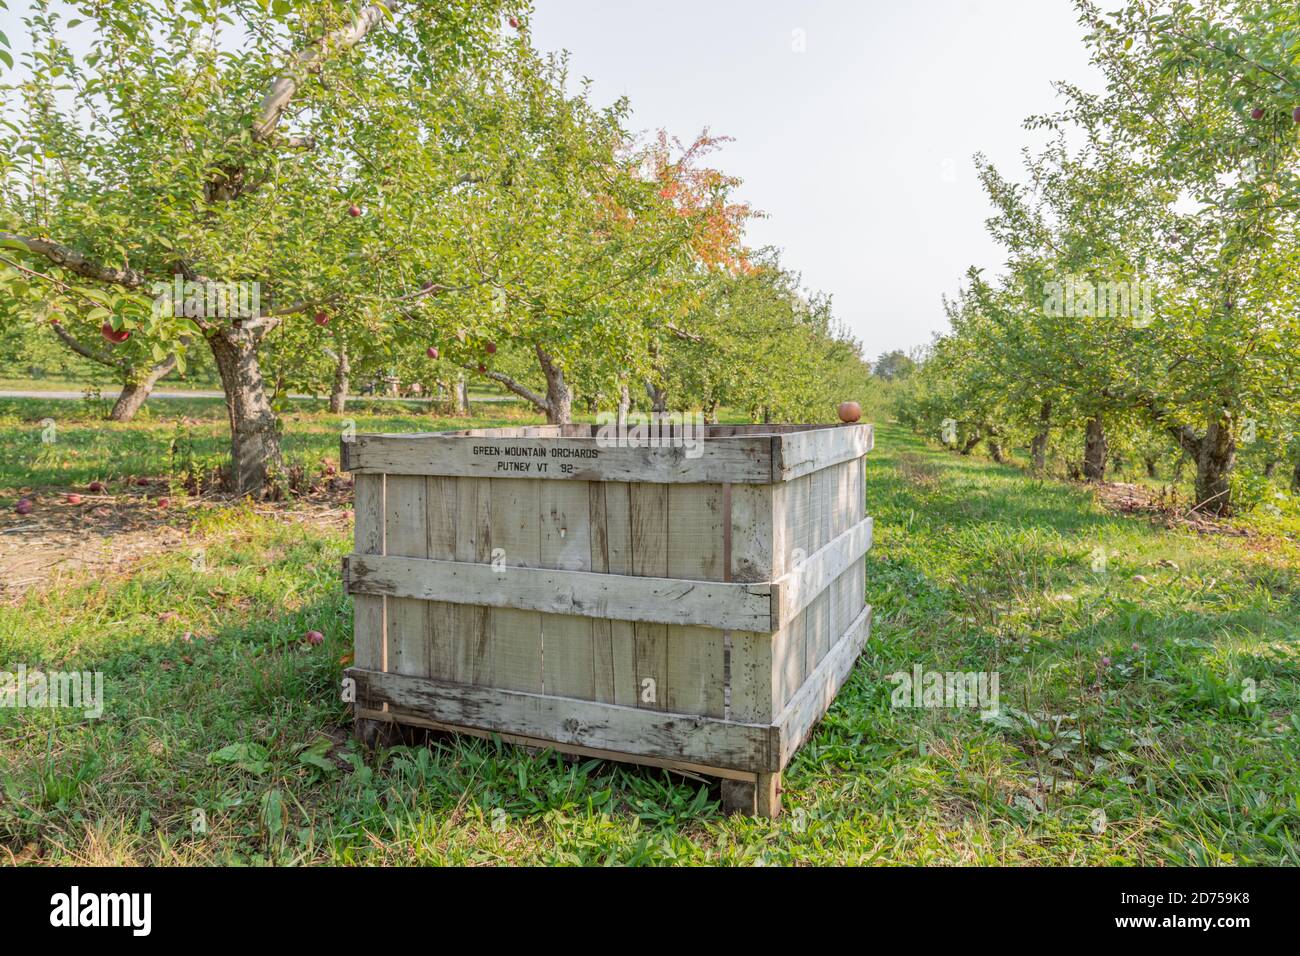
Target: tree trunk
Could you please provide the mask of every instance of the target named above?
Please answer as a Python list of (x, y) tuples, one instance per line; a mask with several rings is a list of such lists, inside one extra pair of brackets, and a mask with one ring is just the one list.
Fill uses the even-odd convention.
[(175, 369), (177, 362), (176, 354), (171, 354), (163, 361), (153, 366), (142, 376), (131, 376), (124, 385), (122, 390), (109, 415), (110, 420), (117, 422), (130, 422), (148, 398), (158, 381)]
[(705, 406), (703, 410), (704, 414), (704, 419), (706, 424), (718, 424), (718, 412), (719, 402), (717, 398), (712, 398)]
[(548, 424), (566, 425), (571, 423), (572, 392), (564, 377), (563, 370), (557, 365), (552, 357), (537, 344), (535, 352), (546, 380), (547, 391), (546, 396), (547, 406), (545, 410)]
[(1291, 480), (1291, 490), (1294, 492), (1300, 493), (1300, 461), (1297, 461), (1294, 467)]
[(1267, 462), (1263, 471), (1264, 477), (1272, 479), (1276, 473), (1277, 468), (1280, 463), (1278, 459), (1269, 459)]
[(628, 416), (631, 406), (630, 390), (626, 382), (622, 382), (619, 388), (619, 397), (617, 409), (617, 418), (616, 423), (621, 433), (626, 426)]
[(1032, 439), (1031, 446), (1032, 468), (1037, 473), (1043, 473), (1046, 469), (1046, 455), (1050, 434), (1050, 419), (1052, 404), (1049, 400), (1041, 404), (1039, 419), (1039, 428)]
[(648, 396), (651, 402), (651, 409), (654, 414), (664, 414), (668, 412), (666, 391), (648, 380), (645, 383), (645, 388)]
[(231, 474), (233, 489), (239, 495), (262, 495), (282, 465), (278, 423), (267, 396), (258, 360), (256, 340), (251, 332), (238, 328), (218, 328), (207, 333), (207, 340), (222, 380), (231, 428)]
[(981, 431), (976, 429), (968, 439), (960, 450), (960, 454), (964, 456), (970, 455), (984, 437)]
[(1000, 464), (1005, 463), (1005, 458), (1000, 440), (991, 437), (986, 443), (993, 461)]
[(1229, 478), (1235, 463), (1236, 446), (1232, 434), (1231, 423), (1226, 413), (1210, 418), (1204, 437), (1200, 439), (1196, 457), (1197, 472), (1195, 484), (1197, 507), (1211, 514), (1226, 515), (1232, 512)]
[(1108, 445), (1102, 420), (1098, 416), (1088, 420), (1086, 427), (1085, 446), (1083, 464), (1084, 479), (1088, 481), (1100, 481), (1104, 480), (1108, 451)]
[(1144, 460), (1147, 476), (1151, 478), (1158, 478), (1157, 458), (1153, 456), (1146, 456)]
[(349, 390), (350, 363), (345, 345), (340, 345), (336, 366), (335, 375), (329, 401), (329, 411), (333, 414), (342, 414), (345, 410), (346, 402)]

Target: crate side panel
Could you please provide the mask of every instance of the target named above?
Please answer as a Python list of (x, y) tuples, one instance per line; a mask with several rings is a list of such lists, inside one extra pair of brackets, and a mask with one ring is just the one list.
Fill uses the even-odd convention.
[[(459, 494), (456, 478), (427, 477), (422, 479), (425, 483), (427, 556), (434, 559), (454, 560), (459, 526), (458, 518)], [(425, 638), (432, 676), (444, 680), (466, 681), (470, 676), (459, 666), (464, 656), (458, 652), (460, 621), (460, 610), (455, 604), (430, 600), (426, 605), (426, 623)]]
[[(385, 506), (385, 550), (388, 555), (423, 558), (428, 556), (425, 479), (417, 476), (395, 476), (386, 479)], [(410, 676), (432, 676), (426, 633), (428, 625), (428, 603), (421, 600), (409, 598), (389, 598), (387, 602), (387, 663), (390, 671)]]
[[(591, 571), (590, 491), (588, 482), (546, 482), (541, 488), (541, 561), (543, 567), (583, 571)], [(595, 668), (592, 619), (564, 615), (549, 615), (543, 618), (542, 637), (544, 689), (547, 694), (590, 700), (595, 696)]]
[[(354, 608), (354, 665), (363, 669), (384, 671), (387, 667), (385, 610), (386, 597), (357, 594), (353, 596)], [(383, 554), (385, 525), (384, 488), (385, 480), (383, 474), (355, 475), (355, 550), (362, 554)]]
[[(721, 581), (726, 578), (723, 503), (723, 486), (708, 484), (682, 484), (668, 486), (668, 575), (674, 578)], [(723, 717), (725, 708), (724, 634), (721, 630), (703, 627), (670, 625), (667, 630), (667, 672), (665, 685), (660, 688), (667, 709), (673, 712)]]
[[(540, 483), (525, 479), (492, 479), (492, 505), (490, 523), (491, 558), (511, 565), (536, 568), (541, 566)], [(492, 608), (490, 612), (490, 686), (522, 691), (541, 692), (543, 679), (542, 656), (542, 616), (540, 612), (508, 608)]]
[[(629, 487), (632, 575), (666, 577), (668, 564), (667, 486), (661, 484), (633, 483)], [(666, 679), (668, 668), (667, 650), (668, 646), (667, 626), (663, 624), (635, 622), (633, 626), (637, 706), (645, 709), (666, 710), (660, 688)]]

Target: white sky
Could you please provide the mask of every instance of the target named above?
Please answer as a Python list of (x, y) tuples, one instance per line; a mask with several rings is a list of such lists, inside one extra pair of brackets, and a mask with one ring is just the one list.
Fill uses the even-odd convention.
[[(998, 271), (1003, 258), (982, 227), (990, 211), (974, 173), (971, 155), (980, 150), (1018, 180), (1019, 149), (1043, 139), (1021, 128), (1024, 117), (1061, 106), (1049, 84), (1062, 79), (1097, 88), (1069, 0), (536, 0), (531, 25), (535, 45), (544, 50), (568, 49), (574, 74), (591, 77), (598, 102), (629, 96), (637, 129), (665, 128), (687, 141), (704, 127), (737, 138), (715, 157), (715, 165), (746, 180), (741, 196), (771, 216), (750, 228), (751, 244), (781, 246), (787, 266), (803, 273), (805, 285), (833, 294), (836, 312), (863, 342), (866, 355), (922, 344), (946, 326), (939, 297), (953, 293), (970, 264)], [(794, 30), (804, 30), (806, 53), (793, 52)]]

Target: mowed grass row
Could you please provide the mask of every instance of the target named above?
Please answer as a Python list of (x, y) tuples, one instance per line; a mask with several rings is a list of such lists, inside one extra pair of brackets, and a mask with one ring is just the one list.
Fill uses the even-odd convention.
[[(716, 787), (662, 772), (534, 754), (485, 741), (451, 738), (369, 754), (351, 743), (338, 685), (351, 648), (350, 601), (340, 592), (338, 558), (349, 549), (349, 528), (243, 507), (207, 510), (193, 519), (187, 547), (144, 559), (132, 574), (29, 596), (21, 606), (0, 608), (0, 664), (104, 671), (109, 705), (98, 721), (63, 711), (0, 710), (0, 858), (49, 863), (788, 863), (1295, 864), (1300, 821), (1299, 559), (1293, 542), (1200, 537), (1102, 513), (1086, 491), (926, 447), (897, 429), (882, 426), (868, 469), (868, 508), (876, 519), (876, 545), (868, 563), (868, 599), (877, 609), (872, 639), (833, 708), (785, 775), (785, 816), (773, 822), (722, 816)], [(919, 665), (927, 671), (998, 673), (1000, 708), (990, 720), (971, 709), (893, 707), (891, 675)], [(411, 430), (423, 419), (386, 420), (384, 430)], [(315, 649), (300, 639), (311, 628), (327, 636)]]

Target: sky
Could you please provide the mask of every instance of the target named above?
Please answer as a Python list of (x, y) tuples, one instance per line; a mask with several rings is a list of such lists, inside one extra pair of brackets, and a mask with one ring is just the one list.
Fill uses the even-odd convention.
[(1098, 88), (1069, 0), (536, 0), (529, 27), (538, 49), (570, 51), (574, 77), (590, 77), (597, 103), (628, 96), (636, 130), (664, 129), (688, 141), (704, 128), (736, 139), (713, 157), (713, 164), (745, 180), (740, 196), (768, 215), (749, 228), (749, 244), (780, 246), (786, 266), (801, 273), (806, 287), (832, 294), (836, 313), (862, 342), (866, 356), (922, 345), (947, 327), (941, 296), (955, 294), (969, 265), (999, 272), (1004, 256), (982, 227), (991, 211), (973, 170), (972, 155), (982, 151), (1005, 173), (1018, 175), (1021, 148), (1043, 142), (1042, 135), (1022, 129), (1024, 118), (1062, 106), (1052, 82), (1062, 80)]

